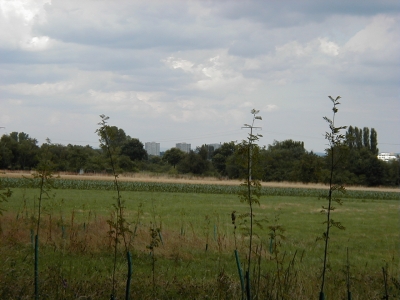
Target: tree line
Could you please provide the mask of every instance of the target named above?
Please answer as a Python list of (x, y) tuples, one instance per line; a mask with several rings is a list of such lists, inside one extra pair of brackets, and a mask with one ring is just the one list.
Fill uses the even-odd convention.
[[(115, 161), (120, 172), (136, 172), (143, 171), (174, 174), (192, 174), (200, 176), (214, 176), (232, 179), (240, 178), (243, 171), (237, 149), (237, 144), (230, 142), (223, 143), (220, 148), (216, 149), (208, 145), (203, 145), (188, 153), (183, 152), (175, 147), (166, 151), (162, 157), (148, 155), (141, 141), (126, 134), (124, 130), (114, 126), (110, 126), (111, 146), (116, 154)], [(111, 168), (106, 155), (105, 149), (88, 146), (54, 144), (49, 141), (39, 146), (36, 139), (23, 132), (13, 132), (8, 135), (3, 135), (0, 139), (0, 169), (19, 170), (31, 170), (36, 169), (44, 148), (51, 156), (53, 171), (78, 172), (82, 170), (86, 173), (110, 172)], [(400, 174), (399, 160), (385, 162), (377, 159), (378, 149), (377, 133), (375, 129), (353, 127), (349, 126), (346, 134), (347, 148), (341, 164), (341, 169), (336, 172), (334, 180), (339, 184), (374, 186), (398, 186), (400, 182)], [(325, 156), (318, 155), (312, 151), (307, 151), (304, 146), (304, 142), (290, 140), (276, 141), (266, 147), (257, 146), (257, 164), (259, 171), (258, 178), (263, 181), (283, 181), (309, 183), (324, 183), (328, 182), (329, 166), (329, 150)]]

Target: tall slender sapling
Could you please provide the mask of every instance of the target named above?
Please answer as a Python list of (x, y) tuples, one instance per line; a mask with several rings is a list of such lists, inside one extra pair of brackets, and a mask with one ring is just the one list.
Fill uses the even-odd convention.
[(332, 211), (336, 208), (332, 204), (333, 201), (341, 205), (343, 201), (335, 195), (338, 193), (344, 194), (346, 191), (344, 185), (336, 184), (334, 178), (335, 172), (342, 161), (343, 161), (347, 146), (346, 136), (340, 132), (348, 127), (346, 126), (335, 127), (335, 117), (338, 110), (337, 106), (340, 104), (338, 100), (342, 97), (339, 96), (334, 99), (330, 96), (329, 97), (333, 104), (333, 115), (332, 119), (325, 117), (322, 118), (329, 124), (329, 131), (325, 133), (325, 138), (328, 142), (328, 147), (326, 150), (329, 166), (330, 173), (329, 178), (329, 190), (327, 196), (321, 196), (321, 198), (325, 198), (328, 202), (328, 206), (322, 206), (322, 212), (326, 214), (326, 221), (323, 223), (326, 224), (326, 229), (322, 236), (325, 243), (324, 246), (324, 251), (322, 275), (319, 300), (325, 299), (324, 290), (327, 266), (328, 250), (330, 234), (330, 228), (335, 227), (342, 230), (346, 228), (339, 222), (334, 221), (331, 216)]
[(244, 189), (239, 193), (240, 201), (245, 202), (249, 205), (249, 212), (241, 217), (246, 216), (250, 217), (249, 228), (249, 244), (247, 261), (246, 280), (246, 295), (248, 299), (251, 299), (250, 274), (252, 257), (253, 239), (253, 229), (254, 221), (253, 204), (260, 204), (259, 199), (261, 195), (261, 185), (260, 181), (256, 179), (254, 175), (256, 172), (257, 161), (259, 157), (259, 148), (256, 143), (262, 135), (253, 133), (254, 129), (262, 128), (254, 126), (255, 120), (262, 120), (262, 117), (258, 115), (259, 110), (252, 109), (251, 112), (253, 116), (251, 125), (245, 123), (243, 128), (250, 129), (247, 140), (243, 140), (238, 146), (238, 154), (245, 158), (245, 169), (246, 171), (244, 180), (241, 185)]
[(52, 182), (52, 173), (53, 165), (51, 159), (51, 154), (49, 150), (51, 142), (49, 139), (46, 139), (47, 143), (42, 146), (44, 149), (42, 156), (38, 165), (36, 171), (33, 175), (34, 179), (39, 179), (39, 192), (37, 213), (38, 213), (36, 221), (36, 230), (34, 248), (34, 285), (35, 299), (39, 299), (39, 237), (41, 222), (42, 204), (42, 200), (46, 198), (50, 198), (49, 192), (53, 185)]
[(117, 255), (118, 245), (122, 237), (124, 245), (128, 266), (128, 272), (126, 288), (126, 299), (129, 299), (129, 295), (131, 274), (131, 255), (127, 238), (127, 234), (131, 233), (128, 223), (124, 217), (124, 205), (120, 191), (117, 168), (117, 156), (120, 149), (115, 149), (113, 142), (115, 138), (114, 133), (115, 133), (109, 125), (107, 125), (108, 117), (100, 114), (101, 122), (97, 124), (101, 127), (95, 131), (100, 138), (100, 145), (106, 153), (110, 163), (114, 179), (114, 186), (117, 193), (116, 201), (113, 205), (116, 215), (116, 220), (112, 219), (107, 221), (110, 227), (110, 235), (112, 235), (114, 240), (114, 256), (112, 282), (112, 291), (111, 298), (112, 300), (116, 298), (116, 273)]

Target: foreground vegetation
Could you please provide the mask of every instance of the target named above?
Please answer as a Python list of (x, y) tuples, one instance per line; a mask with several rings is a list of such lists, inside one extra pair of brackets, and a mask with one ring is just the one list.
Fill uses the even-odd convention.
[[(0, 212), (7, 211), (0, 221), (1, 248), (0, 261), (6, 269), (0, 276), (2, 298), (12, 299), (33, 298), (37, 299), (119, 299), (124, 293), (127, 300), (132, 296), (143, 299), (312, 299), (318, 294), (320, 299), (387, 299), (400, 296), (397, 218), (396, 202), (399, 198), (397, 192), (348, 192), (343, 184), (365, 182), (369, 185), (398, 182), (399, 168), (398, 161), (387, 165), (377, 161), (377, 133), (350, 127), (346, 135), (340, 132), (348, 127), (334, 125), (339, 97), (329, 97), (333, 104), (333, 119), (323, 117), (330, 124), (325, 136), (329, 146), (323, 159), (305, 151), (303, 143), (288, 140), (265, 149), (256, 145), (260, 135), (253, 134), (254, 122), (262, 119), (257, 110), (252, 110), (252, 123), (243, 125), (250, 131), (247, 139), (238, 144), (226, 143), (211, 154), (212, 166), (219, 175), (243, 179), (239, 187), (227, 186), (120, 182), (118, 174), (126, 167), (133, 166), (130, 156), (143, 152), (138, 140), (124, 137), (124, 132), (107, 124), (109, 117), (102, 115), (97, 132), (101, 149), (97, 153), (102, 156), (102, 167), (107, 166), (113, 178), (113, 182), (63, 180), (52, 175), (60, 169), (51, 141), (42, 145), (39, 162), (32, 179), (0, 179)], [(164, 159), (177, 172), (202, 174), (211, 167), (209, 147), (204, 146), (183, 156), (177, 149), (165, 152)], [(295, 181), (328, 183), (328, 190), (262, 188), (261, 180), (268, 176)], [(276, 170), (272, 167), (281, 154), (286, 154)], [(12, 133), (20, 140), (27, 141), (27, 136)], [(11, 187), (16, 200), (10, 201)], [(34, 265), (33, 281), (29, 271)], [(58, 157), (58, 162), (70, 161), (62, 159)]]
[[(174, 191), (171, 184), (171, 191), (123, 191), (125, 217), (130, 224), (133, 259), (132, 299), (240, 299), (241, 289), (233, 250), (237, 247), (243, 265), (248, 241), (241, 228), (247, 225), (238, 223), (236, 233), (231, 221), (231, 211), (243, 212), (247, 208), (238, 201), (237, 195), (229, 193), (209, 193), (207, 185), (201, 190), (183, 192)], [(97, 190), (71, 189), (72, 182), (52, 191), (44, 202), (40, 243), (40, 275), (41, 299), (104, 299), (110, 296), (112, 285), (111, 272), (113, 257), (112, 242), (108, 221), (114, 217), (111, 200), (115, 194), (113, 190), (99, 189), (100, 183), (96, 181)], [(253, 208), (257, 219), (267, 219), (260, 228), (255, 228), (255, 238), (257, 261), (254, 265), (253, 283), (257, 291), (255, 297), (261, 299), (275, 299), (279, 289), (284, 299), (315, 299), (319, 288), (318, 284), (323, 246), (316, 238), (321, 234), (324, 217), (320, 212), (323, 201), (312, 195), (295, 196), (295, 191), (281, 189), (281, 196), (261, 195), (261, 205)], [(346, 204), (335, 211), (347, 229), (332, 240), (331, 244), (327, 277), (330, 283), (325, 292), (329, 299), (343, 299), (346, 294), (346, 271), (349, 266), (353, 299), (380, 299), (385, 293), (382, 266), (388, 275), (388, 294), (392, 297), (399, 297), (398, 274), (399, 259), (398, 246), (399, 239), (397, 201), (381, 199), (357, 198), (356, 193), (344, 200)], [(1, 205), (7, 210), (1, 218), (1, 232), (0, 263), (3, 267), (0, 277), (0, 294), (2, 299), (27, 299), (33, 296), (33, 270), (32, 229), (35, 223), (38, 189), (21, 187), (13, 189), (13, 196)], [(126, 263), (121, 254), (117, 260), (116, 275), (117, 281), (116, 294), (122, 297), (126, 278)], [(271, 232), (279, 226), (286, 229), (271, 242)], [(150, 235), (155, 222), (160, 230), (157, 237)], [(158, 244), (151, 252), (148, 247), (156, 237)], [(345, 257), (349, 248), (349, 264)]]

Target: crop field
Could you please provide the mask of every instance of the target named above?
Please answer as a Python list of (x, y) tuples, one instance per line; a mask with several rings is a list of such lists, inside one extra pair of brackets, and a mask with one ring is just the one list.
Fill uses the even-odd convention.
[[(240, 214), (247, 213), (247, 205), (238, 201), (238, 185), (171, 182), (127, 181), (121, 183), (121, 195), (124, 205), (124, 214), (131, 232), (129, 237), (133, 258), (133, 274), (131, 286), (131, 299), (241, 299), (241, 288), (234, 252), (237, 248), (243, 268), (248, 248), (245, 218), (241, 219)], [(58, 178), (43, 199), (39, 262), (41, 299), (110, 299), (113, 253), (109, 222), (115, 218), (114, 204), (116, 196), (112, 180), (75, 180)], [(255, 206), (254, 217), (261, 222), (256, 229), (254, 252), (255, 257), (253, 282), (256, 299), (278, 299), (278, 289), (282, 299), (314, 299), (318, 297), (323, 255), (323, 241), (316, 239), (323, 234), (325, 217), (321, 210), (326, 201), (318, 198), (326, 192), (323, 186), (317, 188), (283, 187), (263, 186), (259, 207)], [(326, 292), (328, 299), (346, 299), (348, 274), (353, 299), (381, 299), (385, 293), (385, 278), (382, 269), (387, 276), (386, 288), (391, 298), (399, 297), (399, 193), (395, 191), (349, 190), (343, 198), (344, 204), (333, 211), (333, 218), (344, 225), (346, 230), (332, 229), (330, 241), (328, 277)], [(0, 217), (0, 299), (32, 299), (34, 294), (33, 279), (33, 230), (36, 225), (39, 189), (36, 181), (15, 177), (2, 177), (1, 182), (3, 188), (10, 187), (13, 193), (7, 202), (0, 203), (3, 213)], [(123, 299), (127, 269), (123, 250), (121, 245), (116, 268), (118, 299)], [(155, 226), (159, 228), (158, 245), (150, 252), (151, 230)], [(273, 241), (270, 237), (272, 230), (280, 225), (284, 230)], [(233, 210), (238, 217), (235, 230), (231, 217)]]

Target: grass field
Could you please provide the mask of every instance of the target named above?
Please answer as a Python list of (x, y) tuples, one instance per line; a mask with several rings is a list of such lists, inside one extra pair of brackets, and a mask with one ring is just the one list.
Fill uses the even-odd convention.
[[(235, 242), (234, 230), (231, 220), (232, 210), (238, 214), (247, 212), (246, 206), (233, 194), (226, 194), (123, 191), (122, 198), (125, 202), (125, 214), (132, 230), (136, 233), (132, 238), (134, 265), (132, 288), (132, 299), (240, 299), (240, 284), (234, 256)], [(50, 192), (50, 198), (43, 201), (43, 222), (41, 230), (40, 267), (42, 299), (108, 299), (111, 289), (112, 250), (107, 220), (112, 218), (112, 205), (115, 201), (115, 191), (103, 190), (55, 189)], [(266, 219), (262, 228), (257, 228), (256, 249), (260, 260), (255, 266), (260, 270), (258, 279), (254, 277), (259, 299), (276, 299), (277, 279), (277, 270), (284, 270), (286, 281), (279, 286), (285, 291), (285, 299), (317, 299), (319, 290), (319, 278), (322, 265), (323, 243), (315, 240), (324, 232), (324, 215), (319, 212), (325, 203), (317, 197), (277, 196), (261, 196), (260, 204), (254, 211), (256, 219)], [(346, 289), (346, 253), (349, 248), (352, 299), (381, 299), (384, 294), (382, 267), (388, 270), (388, 287), (391, 297), (398, 297), (399, 255), (399, 200), (358, 199), (352, 196), (334, 211), (333, 218), (345, 226), (346, 230), (333, 230), (330, 241), (329, 268), (326, 294), (329, 299), (345, 299)], [(0, 265), (5, 266), (0, 274), (0, 295), (2, 299), (31, 299), (33, 294), (33, 253), (31, 239), (31, 230), (37, 206), (38, 188), (12, 188), (13, 194), (9, 201), (0, 204), (6, 211), (0, 218), (1, 226)], [(161, 228), (161, 243), (155, 250), (155, 283), (152, 282), (152, 260), (147, 247), (150, 242), (149, 228), (155, 223)], [(281, 225), (285, 230), (277, 258), (271, 252), (269, 234), (273, 225)], [(121, 248), (117, 271), (119, 282), (118, 292), (122, 298), (126, 277), (125, 259)], [(247, 238), (238, 227), (236, 234), (237, 247), (243, 264), (247, 251)]]

